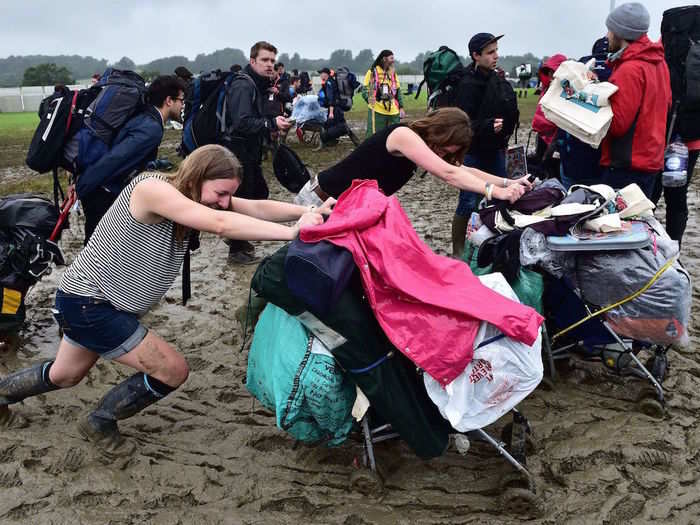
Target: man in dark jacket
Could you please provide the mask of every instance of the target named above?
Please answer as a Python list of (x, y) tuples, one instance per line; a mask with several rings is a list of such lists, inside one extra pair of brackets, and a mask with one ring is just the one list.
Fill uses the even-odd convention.
[[(509, 139), (517, 124), (519, 116), (516, 97), (511, 85), (504, 79), (499, 78), (495, 71), (498, 60), (498, 41), (503, 35), (498, 36), (488, 33), (478, 33), (470, 39), (468, 46), (472, 62), (466, 69), (457, 89), (455, 105), (467, 113), (470, 118), (473, 132), (473, 139), (464, 164), (500, 177), (506, 178), (505, 153)], [(459, 203), (452, 224), (453, 257), (462, 257), (468, 220), (475, 209), (481, 196), (467, 191), (460, 191)]]
[(148, 89), (146, 109), (129, 119), (118, 133), (109, 151), (96, 162), (85, 169), (77, 178), (76, 190), (85, 214), (85, 241), (86, 245), (100, 220), (116, 199), (121, 191), (135, 175), (144, 170), (148, 162), (156, 159), (158, 148), (163, 137), (164, 123), (170, 119), (180, 121), (183, 107), (186, 84), (182, 79), (172, 75), (157, 77), (150, 85)]
[[(666, 205), (666, 230), (671, 238), (681, 243), (686, 228), (688, 216), (688, 190), (691, 184), (695, 166), (700, 154), (700, 106), (698, 92), (693, 96), (688, 96), (693, 92), (688, 87), (687, 73), (698, 70), (692, 67), (692, 49), (698, 50), (700, 39), (696, 37), (700, 31), (700, 5), (670, 8), (663, 13), (661, 31), (666, 59), (671, 75), (671, 88), (673, 100), (673, 108), (669, 113), (669, 129), (666, 137), (672, 138), (679, 136), (689, 149), (686, 184), (676, 187), (656, 187), (655, 204), (663, 192)], [(682, 19), (689, 35), (677, 31)]]
[(614, 115), (607, 135), (601, 145), (602, 182), (616, 188), (620, 188), (635, 182), (651, 200), (653, 196), (657, 175), (663, 167), (667, 115), (671, 102), (670, 78), (662, 43), (650, 41), (646, 34), (649, 26), (649, 13), (641, 3), (627, 3), (619, 6), (608, 15), (606, 22), (612, 71), (609, 81), (620, 89), (610, 97), (610, 104)]
[[(267, 199), (269, 191), (262, 174), (261, 162), (264, 142), (270, 140), (270, 133), (277, 131), (283, 132), (289, 129), (290, 123), (282, 116), (265, 116), (264, 103), (272, 93), (275, 59), (278, 50), (270, 43), (262, 41), (251, 46), (250, 61), (235, 77), (227, 94), (226, 131), (221, 143), (236, 155), (243, 167), (243, 179), (235, 195), (237, 197), (252, 199)], [(259, 261), (255, 254), (253, 245), (246, 241), (230, 241), (229, 261), (241, 264), (251, 264)]]

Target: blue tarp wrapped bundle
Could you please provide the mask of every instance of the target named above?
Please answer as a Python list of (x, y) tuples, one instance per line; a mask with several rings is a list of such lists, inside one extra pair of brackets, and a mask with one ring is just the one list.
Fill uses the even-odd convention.
[(356, 396), (355, 385), (346, 378), (332, 356), (314, 336), (307, 332), (301, 322), (273, 304), (268, 304), (262, 313), (256, 327), (249, 354), (246, 385), (249, 391), (267, 408), (275, 412), (277, 426), (301, 441), (310, 442), (326, 441), (327, 446), (338, 446), (345, 441), (351, 430), (353, 421), (351, 412)]
[(310, 94), (300, 97), (294, 104), (291, 118), (296, 119), (297, 126), (309, 121), (317, 121), (322, 123), (327, 120), (327, 110), (320, 106), (317, 95)]

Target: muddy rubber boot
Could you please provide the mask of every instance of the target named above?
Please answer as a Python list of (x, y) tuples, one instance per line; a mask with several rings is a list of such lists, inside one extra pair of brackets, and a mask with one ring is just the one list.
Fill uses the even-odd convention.
[(78, 430), (83, 438), (91, 442), (109, 459), (131, 456), (136, 451), (136, 445), (122, 436), (116, 421), (128, 418), (161, 399), (176, 389), (140, 372), (133, 375), (107, 392), (100, 402), (97, 408), (81, 420), (78, 424)]
[(465, 242), (467, 229), (468, 217), (454, 214), (452, 225), (452, 246), (453, 258), (457, 259), (461, 259), (464, 252)]
[(26, 419), (19, 415), (12, 412), (7, 405), (17, 403), (27, 398), (59, 389), (60, 388), (49, 381), (49, 370), (54, 361), (46, 361), (13, 373), (0, 380), (0, 428), (9, 429), (26, 427), (28, 423)]

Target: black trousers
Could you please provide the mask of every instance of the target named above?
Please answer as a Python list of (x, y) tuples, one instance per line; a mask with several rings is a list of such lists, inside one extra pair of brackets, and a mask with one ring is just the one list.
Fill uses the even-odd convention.
[[(260, 200), (268, 199), (269, 194), (269, 190), (263, 175), (261, 165), (252, 163), (243, 163), (243, 179), (234, 196), (241, 198)], [(225, 242), (229, 245), (230, 252), (243, 251), (252, 251), (253, 245), (247, 241), (230, 239)]]
[(694, 168), (697, 161), (700, 150), (696, 150), (689, 152), (687, 176), (687, 181), (684, 186), (676, 187), (663, 187), (663, 193), (666, 206), (666, 228), (667, 232), (671, 238), (681, 243), (686, 226), (688, 217), (687, 192), (692, 179)]
[(86, 245), (96, 228), (99, 222), (119, 195), (108, 191), (103, 188), (98, 188), (81, 199), (81, 206), (85, 215), (85, 234), (84, 245)]

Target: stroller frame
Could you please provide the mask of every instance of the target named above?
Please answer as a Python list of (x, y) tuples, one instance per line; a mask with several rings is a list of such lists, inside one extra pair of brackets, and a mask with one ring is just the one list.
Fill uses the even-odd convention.
[[(592, 345), (598, 352), (585, 359), (589, 361), (601, 360), (608, 369), (620, 375), (633, 375), (639, 378), (649, 380), (650, 388), (643, 391), (638, 399), (638, 405), (641, 411), (650, 416), (659, 418), (663, 417), (665, 410), (665, 397), (662, 385), (668, 369), (667, 352), (670, 346), (665, 347), (657, 344), (651, 345), (654, 355), (645, 366), (637, 355), (638, 349), (637, 342), (632, 339), (624, 339), (617, 334), (606, 320), (600, 319), (600, 324), (610, 336), (619, 350), (617, 363), (624, 357), (628, 359), (624, 366), (613, 366), (606, 363), (604, 352), (616, 351), (608, 345)], [(566, 343), (558, 347), (553, 347), (553, 342), (564, 330), (550, 338), (545, 325), (543, 325), (543, 339), (542, 348), (549, 370), (549, 376), (552, 382), (557, 380), (555, 361), (568, 359), (581, 354), (572, 350), (583, 346), (584, 340)], [(582, 301), (583, 306), (588, 316), (595, 315), (589, 305)]]
[[(514, 408), (512, 412), (512, 421), (504, 427), (500, 440), (495, 439), (482, 429), (477, 429), (466, 433), (456, 432), (455, 437), (465, 436), (472, 441), (486, 442), (497, 450), (515, 470), (502, 475), (499, 485), (503, 491), (500, 496), (501, 507), (504, 511), (520, 516), (540, 517), (544, 511), (544, 500), (536, 494), (535, 477), (526, 469), (527, 454), (535, 451), (536, 446), (528, 420), (521, 412)], [(399, 434), (393, 431), (390, 423), (372, 429), (368, 412), (360, 420), (363, 442), (362, 468), (353, 472), (350, 480), (352, 488), (368, 495), (381, 493), (384, 489), (384, 480), (378, 468), (374, 447), (376, 443), (399, 438)], [(462, 452), (457, 446), (459, 453), (466, 456), (466, 451)]]

